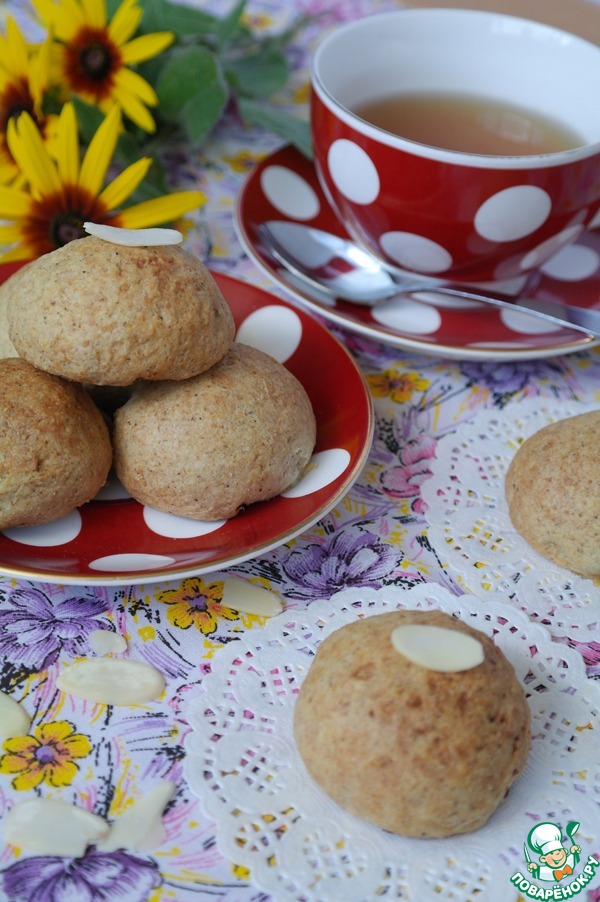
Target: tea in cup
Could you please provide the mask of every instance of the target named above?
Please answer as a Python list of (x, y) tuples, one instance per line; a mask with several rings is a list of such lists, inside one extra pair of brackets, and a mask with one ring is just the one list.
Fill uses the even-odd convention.
[(405, 9), (358, 19), (331, 32), (318, 47), (312, 63), (311, 125), (317, 176), (332, 206), (352, 238), (389, 267), (451, 281), (497, 282), (528, 275), (581, 233), (593, 219), (600, 206), (600, 47), (554, 27), (504, 14), (454, 9)]

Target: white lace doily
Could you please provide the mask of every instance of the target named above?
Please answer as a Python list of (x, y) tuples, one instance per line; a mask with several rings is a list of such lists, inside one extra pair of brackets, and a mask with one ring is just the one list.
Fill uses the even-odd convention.
[[(445, 588), (432, 583), (405, 590), (392, 586), (377, 591), (349, 589), (299, 611), (284, 612), (259, 630), (253, 629), (218, 652), (187, 713), (192, 730), (187, 739), (186, 776), (209, 818), (215, 820), (218, 846), (227, 858), (250, 869), (252, 882), (280, 902), (338, 902), (368, 902), (380, 898), (433, 902), (438, 899), (460, 902), (513, 902), (518, 895), (509, 878), (516, 872), (528, 874), (522, 847), (532, 826), (546, 819), (562, 824), (574, 819), (581, 824), (578, 839), (584, 857), (600, 847), (600, 762), (598, 737), (600, 732), (600, 684), (587, 679), (580, 654), (553, 640), (545, 627), (533, 623), (515, 606), (492, 601), (484, 606), (474, 595), (454, 597)], [(443, 840), (417, 840), (391, 835), (351, 815), (328, 799), (309, 776), (295, 747), (292, 725), (294, 702), (318, 644), (335, 629), (359, 618), (401, 608), (443, 610), (458, 616), (495, 639), (514, 666), (525, 687), (532, 713), (532, 748), (525, 771), (485, 827), (471, 834)]]
[(498, 590), (505, 592), (533, 619), (543, 621), (554, 635), (586, 641), (600, 621), (600, 586), (551, 563), (534, 551), (512, 526), (505, 497), (504, 480), (508, 466), (522, 441), (552, 422), (593, 409), (599, 406), (544, 398), (517, 401), (501, 410), (483, 410), (475, 418), (438, 442), (431, 478), (422, 485), (422, 498), (427, 502), (428, 537), (443, 566), (456, 575), (462, 588), (487, 600)]

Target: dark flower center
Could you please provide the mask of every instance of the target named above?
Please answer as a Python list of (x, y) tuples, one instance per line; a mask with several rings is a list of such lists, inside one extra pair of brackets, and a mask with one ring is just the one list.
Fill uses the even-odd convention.
[(9, 121), (16, 118), (23, 112), (27, 112), (35, 119), (33, 107), (33, 101), (29, 92), (28, 86), (24, 80), (17, 82), (9, 83), (0, 97), (0, 133), (5, 134)]
[(35, 757), (39, 763), (43, 765), (47, 764), (52, 763), (56, 760), (56, 753), (52, 746), (42, 746), (35, 751)]
[(100, 42), (96, 42), (85, 47), (80, 54), (80, 67), (87, 77), (95, 81), (102, 81), (110, 73), (113, 63), (112, 56), (108, 48)]
[(78, 211), (65, 211), (55, 216), (51, 222), (49, 231), (51, 242), (55, 248), (61, 247), (78, 238), (86, 237), (87, 234), (83, 227), (84, 218)]

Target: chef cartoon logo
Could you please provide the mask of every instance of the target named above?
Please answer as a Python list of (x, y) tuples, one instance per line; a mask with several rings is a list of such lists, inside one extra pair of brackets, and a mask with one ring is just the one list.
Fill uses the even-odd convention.
[(574, 838), (581, 825), (576, 821), (569, 821), (563, 833), (561, 826), (552, 822), (540, 822), (529, 831), (524, 847), (524, 855), (527, 866), (527, 874), (517, 873), (511, 877), (511, 881), (525, 897), (546, 900), (558, 900), (569, 899), (578, 894), (593, 880), (600, 865), (600, 859), (593, 855), (589, 855), (581, 867), (581, 847)]

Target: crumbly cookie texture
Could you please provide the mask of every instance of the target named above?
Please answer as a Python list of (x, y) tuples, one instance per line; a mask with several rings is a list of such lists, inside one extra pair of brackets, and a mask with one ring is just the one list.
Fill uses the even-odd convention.
[(184, 380), (211, 367), (226, 354), (232, 344), (235, 331), (233, 316), (212, 275), (200, 261), (179, 246), (123, 247), (92, 236), (76, 240), (34, 261), (15, 277), (19, 280), (11, 287), (9, 279), (0, 290), (8, 293), (9, 338), (20, 355), (38, 368), (76, 381), (101, 385), (129, 385), (138, 380)]
[(566, 418), (544, 427), (523, 442), (509, 465), (505, 481), (505, 491), (511, 520), (515, 528), (535, 550), (547, 559), (578, 574), (600, 580), (600, 409)]
[[(365, 618), (338, 629), (320, 644), (295, 704), (294, 731), (298, 749), (310, 774), (329, 796), (352, 813), (393, 833), (417, 837), (442, 837), (473, 831), (486, 823), (524, 767), (530, 745), (530, 713), (523, 689), (505, 655), (487, 636), (443, 612), (401, 610)], [(395, 649), (391, 636), (403, 624), (421, 624), (459, 631), (476, 638), (485, 649), (482, 663), (459, 672), (441, 672), (415, 663)]]
[(108, 429), (102, 415), (82, 387), (39, 370), (20, 358), (0, 359), (0, 528), (33, 525), (58, 519), (93, 498), (105, 482), (112, 463), (112, 450)]
[(116, 412), (113, 442), (117, 475), (130, 494), (142, 503), (161, 510), (196, 519), (215, 520), (233, 517), (243, 506), (274, 497), (297, 481), (309, 463), (316, 440), (316, 421), (310, 400), (300, 382), (280, 363), (262, 351), (236, 342), (223, 360), (199, 376), (180, 382), (145, 383), (138, 386), (129, 401)]

